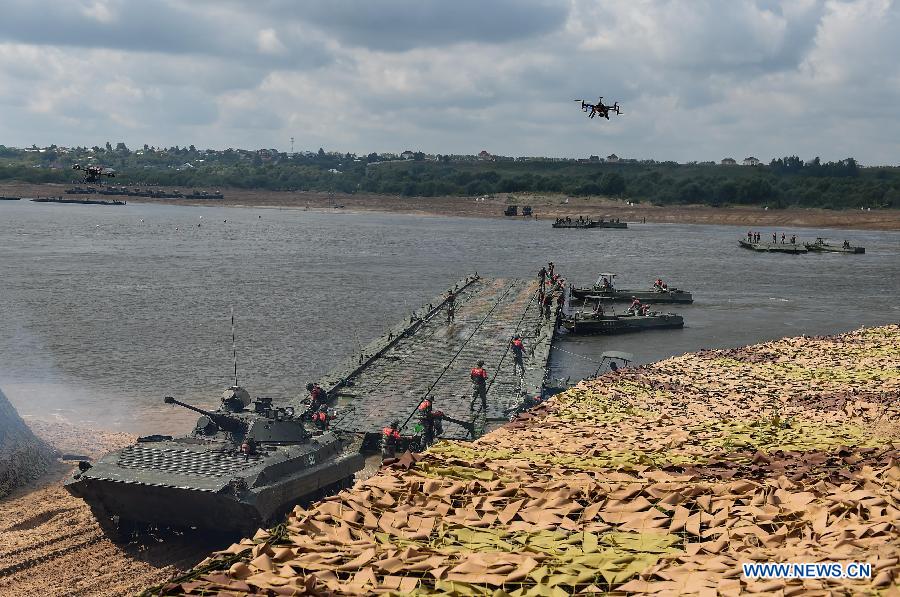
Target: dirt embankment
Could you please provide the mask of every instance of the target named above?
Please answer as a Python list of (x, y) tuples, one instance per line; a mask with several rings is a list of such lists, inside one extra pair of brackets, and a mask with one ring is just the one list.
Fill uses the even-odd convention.
[[(592, 217), (618, 218), (624, 221), (695, 224), (712, 224), (782, 228), (801, 227), (888, 230), (900, 230), (900, 210), (844, 211), (793, 208), (778, 210), (768, 210), (758, 207), (732, 207), (718, 208), (702, 205), (667, 206), (659, 207), (644, 203), (633, 205), (603, 197), (567, 198), (561, 195), (525, 194), (502, 194), (482, 200), (472, 197), (405, 197), (393, 195), (324, 193), (233, 189), (221, 189), (225, 195), (225, 200), (180, 200), (125, 197), (126, 201), (199, 205), (224, 205), (228, 206), (347, 211), (375, 211), (421, 215), (476, 217), (501, 217), (508, 204), (531, 205), (539, 219), (584, 215)], [(62, 195), (67, 185), (0, 182), (0, 195), (29, 197)]]
[[(169, 578), (176, 572), (194, 565), (221, 541), (173, 536), (147, 537), (138, 542), (118, 546), (105, 537), (85, 502), (70, 495), (61, 485), (71, 472), (72, 464), (54, 460), (47, 474), (18, 489), (0, 501), (0, 595), (32, 596), (65, 595), (115, 596), (133, 594)], [(36, 435), (59, 454), (78, 454), (91, 459), (133, 442), (134, 438), (128, 434), (99, 432), (57, 423), (28, 421)]]
[(1, 390), (0, 392), (0, 498), (6, 495), (44, 473), (53, 460), (53, 452), (49, 445), (37, 438), (25, 424)]

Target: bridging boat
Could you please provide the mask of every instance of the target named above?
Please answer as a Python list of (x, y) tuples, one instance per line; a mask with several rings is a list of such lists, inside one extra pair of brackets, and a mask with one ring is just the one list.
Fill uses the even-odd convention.
[[(646, 306), (642, 309), (631, 309), (620, 315), (613, 313), (606, 313), (603, 307), (603, 302), (608, 299), (598, 296), (587, 296), (579, 309), (568, 315), (563, 316), (561, 320), (561, 326), (571, 333), (579, 335), (623, 333), (653, 329), (684, 328), (684, 322), (682, 316), (672, 313), (666, 313), (647, 310)], [(596, 301), (593, 308), (586, 310), (585, 308), (591, 301)]]
[(102, 200), (80, 199), (68, 199), (60, 197), (41, 197), (31, 199), (32, 202), (45, 203), (78, 204), (101, 205), (126, 205), (126, 201), (118, 200)]
[(804, 247), (811, 252), (827, 252), (851, 254), (865, 254), (865, 248), (860, 246), (853, 246), (846, 240), (844, 240), (842, 245), (840, 246), (828, 244), (825, 239), (821, 237), (817, 237), (815, 241), (811, 243), (804, 243)]
[(614, 283), (615, 273), (601, 273), (593, 287), (571, 288), (571, 295), (575, 298), (584, 298), (592, 295), (614, 301), (630, 301), (636, 298), (642, 302), (651, 303), (680, 303), (689, 304), (693, 302), (691, 293), (674, 287), (670, 288), (659, 279), (650, 290), (624, 289), (616, 289)]
[(759, 252), (773, 252), (793, 254), (804, 254), (808, 252), (808, 248), (800, 244), (792, 243), (781, 243), (755, 242), (750, 242), (739, 238), (739, 246)]
[(553, 228), (600, 228), (623, 229), (627, 229), (627, 222), (621, 222), (618, 218), (608, 220), (602, 219), (596, 220), (580, 216), (573, 220), (571, 217), (557, 218), (552, 225)]

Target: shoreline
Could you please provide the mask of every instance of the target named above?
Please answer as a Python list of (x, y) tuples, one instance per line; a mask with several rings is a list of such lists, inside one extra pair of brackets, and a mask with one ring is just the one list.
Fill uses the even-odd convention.
[[(113, 196), (131, 203), (259, 208), (328, 211), (345, 213), (376, 212), (426, 216), (447, 216), (510, 219), (526, 218), (503, 216), (506, 205), (532, 206), (538, 220), (552, 220), (558, 217), (585, 215), (595, 218), (616, 218), (629, 222), (684, 224), (724, 225), (773, 228), (828, 228), (858, 230), (900, 231), (900, 210), (892, 209), (869, 211), (852, 210), (838, 211), (815, 208), (766, 209), (746, 206), (714, 207), (703, 205), (680, 205), (656, 206), (646, 203), (630, 205), (625, 201), (599, 197), (571, 197), (555, 194), (501, 194), (481, 200), (471, 197), (409, 197), (365, 193), (353, 194), (301, 191), (277, 191), (225, 188), (223, 200), (190, 200)], [(61, 195), (70, 185), (50, 183), (40, 184), (1, 182), (0, 195), (14, 195), (22, 197)], [(161, 189), (172, 189), (176, 187), (157, 187)]]

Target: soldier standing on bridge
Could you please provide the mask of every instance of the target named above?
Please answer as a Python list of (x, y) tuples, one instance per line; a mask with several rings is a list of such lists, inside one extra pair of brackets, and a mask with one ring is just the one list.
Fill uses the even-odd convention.
[(553, 299), (552, 295), (548, 293), (545, 296), (542, 302), (543, 311), (544, 317), (549, 322), (551, 318), (551, 310)]
[(436, 429), (436, 419), (432, 401), (426, 397), (421, 402), (418, 407), (419, 420), (422, 427), (423, 439), (423, 443), (426, 448), (434, 442)]
[(552, 279), (554, 275), (554, 264), (552, 261), (548, 263), (548, 276), (551, 280)]
[(476, 402), (480, 398), (482, 409), (486, 411), (487, 407), (487, 373), (484, 368), (484, 360), (478, 360), (475, 367), (471, 370), (470, 375), (473, 385), (473, 394), (470, 406), (470, 410), (474, 411)]
[(320, 387), (317, 383), (309, 383), (306, 387), (307, 391), (309, 392), (310, 406), (307, 413), (311, 415), (318, 412), (322, 405), (327, 405), (327, 394), (324, 389)]
[(525, 372), (523, 360), (524, 346), (523, 342), (520, 336), (516, 334), (511, 341), (511, 346), (514, 358), (514, 376), (520, 368), (523, 376)]
[(455, 305), (456, 295), (453, 290), (448, 290), (448, 295), (446, 300), (447, 308), (447, 322), (452, 323), (455, 318)]

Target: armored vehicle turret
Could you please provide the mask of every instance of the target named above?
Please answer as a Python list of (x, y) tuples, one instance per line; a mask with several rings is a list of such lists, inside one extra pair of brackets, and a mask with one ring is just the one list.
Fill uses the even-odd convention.
[(83, 461), (65, 486), (70, 493), (85, 500), (109, 535), (118, 537), (144, 526), (198, 527), (226, 533), (251, 534), (258, 528), (275, 522), (296, 504), (313, 500), (350, 485), (354, 475), (364, 464), (362, 455), (331, 431), (310, 433), (293, 407), (274, 407), (271, 399), (261, 398), (251, 402), (249, 392), (234, 385), (223, 393), (220, 406), (216, 411), (206, 410), (166, 396), (165, 403), (197, 411), (200, 415), (191, 434), (181, 437), (155, 435), (139, 438), (136, 444), (109, 454), (92, 464)]

